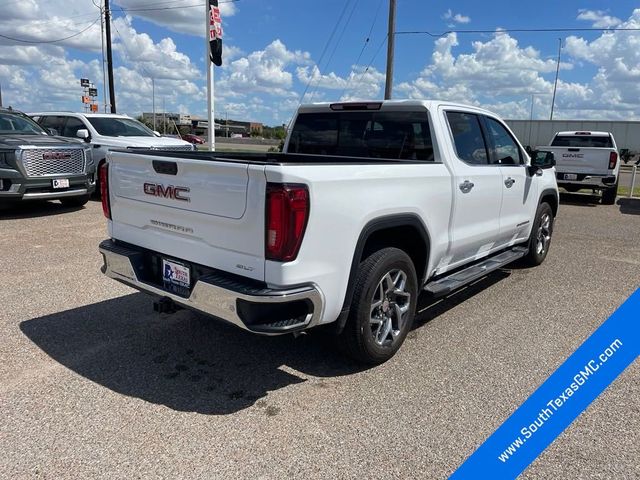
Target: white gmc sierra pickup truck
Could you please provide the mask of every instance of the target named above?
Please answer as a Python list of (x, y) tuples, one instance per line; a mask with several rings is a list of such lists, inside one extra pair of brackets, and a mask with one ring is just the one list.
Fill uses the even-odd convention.
[(576, 192), (582, 189), (600, 190), (602, 194), (602, 204), (614, 205), (616, 199), (619, 180), (619, 153), (613, 136), (610, 132), (588, 131), (567, 131), (556, 133), (549, 146), (539, 147), (537, 148), (552, 152), (556, 161), (556, 167), (557, 179), (559, 186), (570, 192)]
[(164, 312), (183, 306), (220, 318), (247, 330), (263, 334), (293, 333), (319, 326), (332, 330), (351, 355), (360, 361), (374, 364), (386, 361), (399, 349), (412, 325), (418, 294), (442, 296), (520, 258), (531, 265), (540, 264), (547, 256), (559, 201), (552, 153), (534, 152), (531, 159), (511, 132), (497, 116), (483, 109), (437, 101), (388, 101), (382, 102), (315, 104), (299, 108), (282, 154), (233, 154), (205, 152), (112, 151), (101, 173), (102, 202), (111, 238), (100, 243), (105, 275), (160, 298), (155, 307)]

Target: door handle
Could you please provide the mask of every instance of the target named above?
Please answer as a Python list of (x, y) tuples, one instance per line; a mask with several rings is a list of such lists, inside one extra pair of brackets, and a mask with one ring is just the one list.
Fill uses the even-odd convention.
[(507, 188), (511, 188), (514, 184), (517, 181), (509, 176), (504, 182), (504, 183)]
[(459, 184), (459, 187), (463, 194), (464, 193), (469, 193), (472, 189), (474, 187), (474, 183), (471, 182), (467, 180), (466, 179), (463, 183)]

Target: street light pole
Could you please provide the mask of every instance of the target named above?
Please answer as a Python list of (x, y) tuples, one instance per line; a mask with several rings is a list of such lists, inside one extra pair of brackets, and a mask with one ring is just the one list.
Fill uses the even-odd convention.
[(554, 107), (558, 80), (559, 75), (560, 61), (562, 45), (562, 38), (559, 38), (559, 45), (557, 61), (557, 66), (555, 79), (553, 92), (552, 103), (551, 107), (550, 120), (553, 120)]
[(153, 125), (153, 130), (156, 131), (156, 118), (155, 97), (155, 81), (153, 77), (152, 78), (152, 105)]
[(389, 7), (388, 38), (387, 36), (387, 53), (386, 76), (384, 100), (392, 99), (393, 80), (394, 60), (395, 34), (396, 12), (396, 0), (390, 0)]

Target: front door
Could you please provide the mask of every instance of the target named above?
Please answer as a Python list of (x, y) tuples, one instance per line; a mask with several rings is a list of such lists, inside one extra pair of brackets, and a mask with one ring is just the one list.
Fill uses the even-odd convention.
[(537, 205), (538, 193), (538, 183), (528, 172), (525, 163), (525, 155), (515, 139), (505, 126), (498, 120), (484, 115), (483, 120), (489, 146), (489, 159), (491, 164), (499, 167), (502, 177), (502, 183), (501, 187), (503, 191), (502, 204), (500, 212), (500, 230), (499, 241), (504, 244), (509, 245), (522, 242), (528, 238)]

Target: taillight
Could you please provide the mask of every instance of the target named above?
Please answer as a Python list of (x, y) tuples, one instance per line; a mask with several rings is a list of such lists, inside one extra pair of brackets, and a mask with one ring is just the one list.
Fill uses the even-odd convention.
[(267, 259), (285, 262), (291, 261), (296, 258), (301, 244), (309, 214), (309, 194), (307, 186), (294, 184), (280, 184), (268, 183), (266, 197), (266, 219), (265, 246)]
[(109, 186), (108, 181), (109, 177), (108, 172), (108, 163), (104, 163), (100, 166), (99, 175), (100, 191), (102, 207), (104, 215), (107, 219), (111, 219), (111, 215), (109, 193)]
[(617, 163), (618, 156), (617, 152), (610, 152), (609, 163), (609, 167), (607, 167), (611, 170), (615, 168)]

